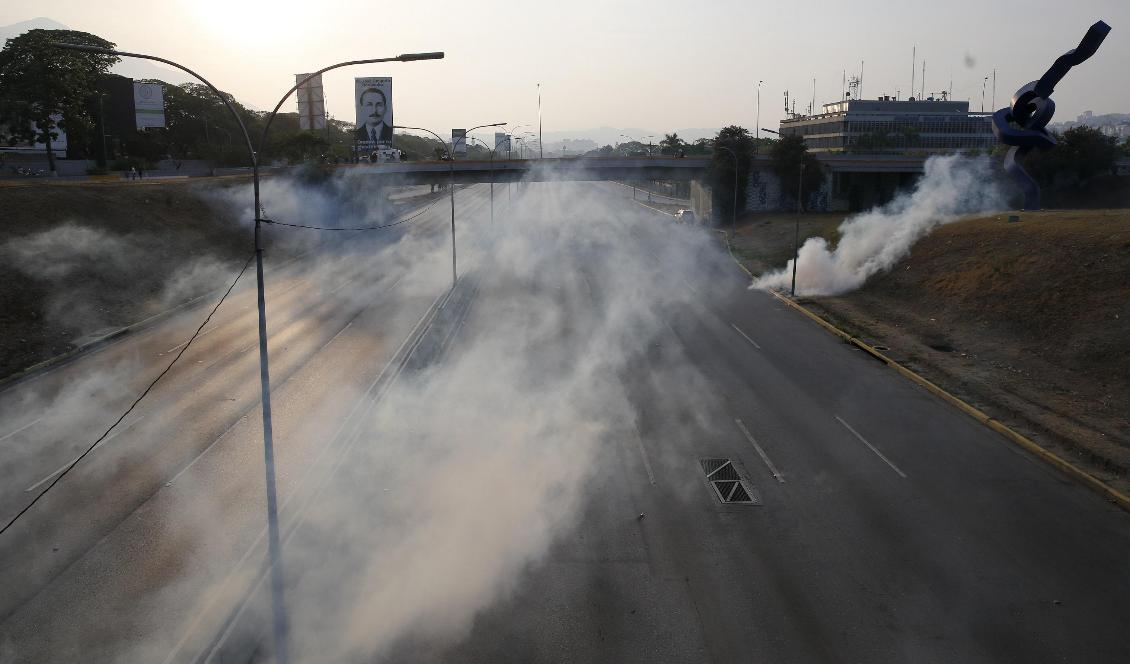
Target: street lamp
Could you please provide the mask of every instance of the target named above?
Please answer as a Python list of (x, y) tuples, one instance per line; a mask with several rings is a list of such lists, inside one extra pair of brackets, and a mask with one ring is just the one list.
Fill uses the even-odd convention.
[(107, 166), (107, 160), (108, 156), (106, 140), (106, 133), (103, 100), (108, 93), (102, 92), (98, 92), (99, 110), (99, 118), (98, 123), (101, 142), (101, 152), (97, 164), (101, 168), (105, 169)]
[[(645, 145), (647, 145), (648, 157), (652, 157), (652, 144), (650, 141)], [(648, 139), (652, 139), (656, 137), (653, 135), (648, 135), (646, 136), (642, 136), (639, 142), (643, 147), (643, 140)]]
[(485, 143), (479, 139), (470, 136), (468, 140), (477, 141), (490, 150), (490, 197), (491, 223), (493, 226), (494, 216), (493, 191), (494, 177), (494, 170), (493, 163), (496, 151), (499, 145), (506, 141), (506, 138), (501, 139), (495, 143), (494, 148), (489, 148), (488, 144)]
[[(454, 145), (449, 149), (446, 143), (438, 134), (425, 128), (395, 125), (393, 129), (405, 129), (425, 132), (436, 137), (445, 150), (449, 166), (449, 188), (451, 215), (452, 259), (453, 290), (457, 283), (457, 259), (455, 217), (454, 181), (454, 156), (453, 151)], [(493, 123), (476, 126), (467, 131), (467, 135), (475, 129), (502, 126), (506, 123)]]
[(755, 138), (759, 140), (759, 128), (758, 130), (760, 124), (759, 120), (760, 112), (760, 88), (763, 82), (763, 81), (759, 79), (757, 87), (757, 100), (755, 126)]
[[(508, 138), (513, 138), (516, 134), (516, 130), (523, 127), (532, 127), (532, 125), (528, 123), (524, 124), (518, 124), (506, 130)], [(508, 148), (507, 160), (512, 159), (512, 143), (508, 140), (507, 144)], [(508, 201), (512, 201), (512, 196), (510, 182), (507, 182)]]
[(454, 173), (454, 156), (444, 140), (437, 134), (430, 130), (424, 128), (394, 125), (394, 129), (406, 129), (425, 132), (435, 136), (442, 146), (449, 164), (449, 187), (451, 215), (452, 257), (452, 268), (453, 282), (452, 289), (454, 289), (457, 282), (456, 244), (455, 229), (455, 218), (454, 185), (453, 179)]
[[(516, 130), (523, 127), (529, 127), (533, 125), (527, 124), (519, 124), (506, 130), (507, 134), (510, 136), (516, 135)], [(508, 146), (508, 155), (507, 159), (511, 158), (510, 152), (510, 148)]]
[[(525, 149), (529, 147), (529, 138), (536, 135), (532, 132), (524, 132), (520, 135), (514, 136), (511, 137), (514, 142), (522, 141), (519, 152), (519, 159), (526, 159)], [(528, 149), (532, 151), (532, 147)]]
[(259, 157), (266, 146), (267, 133), (282, 104), (303, 84), (327, 71), (347, 66), (388, 62), (406, 62), (444, 58), (444, 52), (403, 54), (395, 57), (357, 60), (338, 63), (321, 69), (295, 84), (280, 100), (266, 120), (259, 142), (259, 152), (257, 153), (242, 119), (226, 96), (205, 78), (183, 65), (161, 57), (82, 45), (52, 42), (52, 46), (64, 49), (157, 61), (177, 68), (199, 80), (217, 95), (235, 119), (244, 137), (252, 168), (255, 218), (254, 239), (257, 272), (257, 295), (260, 372), (268, 521), (268, 542), (271, 572), (275, 657), (277, 662), (285, 663), (288, 659), (287, 638), (287, 619), (285, 614), (276, 491), (266, 323), (263, 254), (261, 240), (262, 208), (260, 198)]

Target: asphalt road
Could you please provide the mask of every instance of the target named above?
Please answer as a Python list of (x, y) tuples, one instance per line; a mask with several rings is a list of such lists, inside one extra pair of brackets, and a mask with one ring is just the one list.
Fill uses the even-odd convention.
[[(348, 243), (318, 262), (286, 265), (270, 281), (271, 342), (290, 648), (297, 661), (486, 662), (1118, 662), (1130, 660), (1130, 516), (764, 294), (745, 290), (747, 281), (706, 230), (688, 228), (631, 201), (631, 192), (613, 184), (526, 185), (513, 199), (496, 189), (496, 224), (489, 225), (485, 185), (461, 192), (461, 280), (448, 292), (447, 208), (439, 205), (384, 249)], [(0, 539), (0, 661), (256, 661), (270, 657), (269, 596), (264, 579), (262, 465), (251, 293), (243, 289), (136, 416), (143, 418), (85, 461), (17, 528)], [(9, 513), (35, 482), (72, 458), (83, 436), (112, 414), (187, 334), (191, 312), (0, 395), (1, 512)], [(704, 474), (702, 459), (730, 459), (753, 502), (723, 505)]]
[[(254, 277), (253, 266), (195, 343), (159, 385), (121, 425), (0, 540), (0, 661), (160, 661), (181, 636), (173, 626), (190, 621), (200, 599), (176, 580), (194, 579), (193, 563), (226, 572), (224, 555), (231, 553), (229, 569), (255, 541), (264, 513), (263, 466)], [(411, 223), (377, 235), (341, 234), (342, 239), (298, 261), (267, 262), (269, 340), (280, 496), (305, 479), (341, 421), (450, 284), (449, 209), (443, 199)], [(215, 302), (208, 301), (90, 354), (0, 392), (0, 469), (0, 511), (7, 520), (108, 427), (181, 348)], [(484, 191), (459, 191), (461, 207), (477, 216), (488, 200)], [(272, 233), (315, 233), (298, 229), (268, 228)]]

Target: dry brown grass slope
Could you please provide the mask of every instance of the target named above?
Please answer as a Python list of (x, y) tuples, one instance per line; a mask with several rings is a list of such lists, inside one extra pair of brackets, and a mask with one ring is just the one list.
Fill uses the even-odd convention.
[(889, 273), (875, 277), (859, 291), (840, 297), (813, 300), (827, 315), (861, 337), (890, 348), (893, 355), (999, 419), (1036, 438), (1039, 442), (1081, 460), (1124, 487), (1130, 458), (1130, 212), (1125, 210), (1023, 212), (1019, 223), (1008, 223), (1008, 214), (964, 220), (940, 228), (914, 245), (912, 253)]

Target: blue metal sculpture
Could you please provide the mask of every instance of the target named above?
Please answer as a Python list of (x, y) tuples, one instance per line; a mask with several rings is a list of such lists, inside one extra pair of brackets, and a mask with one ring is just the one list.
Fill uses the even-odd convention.
[(1004, 161), (1005, 170), (1014, 178), (1024, 192), (1024, 210), (1034, 210), (1040, 208), (1040, 191), (1037, 183), (1024, 169), (1020, 162), (1033, 148), (1048, 149), (1056, 146), (1056, 139), (1045, 129), (1055, 112), (1055, 103), (1050, 97), (1055, 87), (1071, 68), (1085, 61), (1095, 54), (1111, 29), (1109, 25), (1100, 20), (1091, 26), (1077, 47), (1060, 56), (1040, 79), (1024, 85), (1013, 95), (1011, 106), (997, 110), (993, 116), (993, 132), (1003, 144), (1011, 146)]

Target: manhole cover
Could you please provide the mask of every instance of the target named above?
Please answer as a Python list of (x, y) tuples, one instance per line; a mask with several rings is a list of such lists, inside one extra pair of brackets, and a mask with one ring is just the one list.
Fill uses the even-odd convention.
[(760, 500), (750, 484), (745, 480), (742, 474), (729, 458), (708, 458), (700, 460), (701, 467), (718, 500), (725, 504), (738, 504), (753, 505), (760, 504)]

